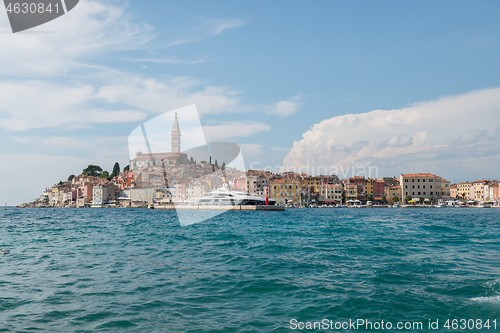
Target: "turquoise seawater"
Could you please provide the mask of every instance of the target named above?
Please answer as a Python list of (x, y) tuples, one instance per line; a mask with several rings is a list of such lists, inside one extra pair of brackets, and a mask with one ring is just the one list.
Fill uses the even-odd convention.
[[(326, 331), (293, 329), (291, 322), (317, 322), (325, 319), (340, 323), (360, 319), (375, 322), (423, 322), (423, 328), (406, 330), (413, 332), (479, 332), (478, 326), (454, 330), (443, 327), (447, 319), (490, 320), (489, 332), (500, 332), (500, 209), (298, 209), (281, 212), (228, 212), (204, 222), (183, 227), (177, 222), (175, 212), (140, 209), (10, 209), (0, 212), (0, 248), (11, 248), (11, 254), (0, 256), (0, 331), (15, 332), (41, 331), (58, 332), (130, 331), (135, 332), (267, 332)], [(437, 330), (428, 329), (428, 320), (439, 321)], [(362, 327), (357, 330), (351, 328), (337, 330), (345, 332), (367, 330)], [(497, 328), (492, 327), (496, 318)]]

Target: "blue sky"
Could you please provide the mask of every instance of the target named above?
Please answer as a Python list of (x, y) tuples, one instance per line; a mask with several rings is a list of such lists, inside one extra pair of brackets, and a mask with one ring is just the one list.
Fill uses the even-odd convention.
[[(0, 155), (5, 162), (2, 174), (23, 175), (22, 179), (6, 181), (0, 200), (13, 204), (34, 199), (43, 189), (92, 163), (111, 169), (114, 161), (127, 165), (127, 135), (141, 123), (171, 109), (195, 103), (200, 111), (202, 125), (219, 128), (224, 140), (241, 144), (247, 163), (259, 162), (261, 166), (299, 165), (301, 160), (308, 159), (319, 164), (378, 163), (381, 176), (410, 172), (435, 172), (453, 181), (471, 180), (475, 178), (498, 178), (494, 166), (498, 165), (495, 117), (500, 84), (500, 24), (498, 18), (500, 3), (493, 1), (376, 1), (88, 1), (82, 0), (74, 10), (59, 19), (34, 29), (37, 33), (7, 34), (9, 28), (6, 13), (0, 10), (0, 63)], [(393, 110), (395, 116), (418, 113), (424, 115), (399, 133), (400, 126), (386, 127), (395, 135), (386, 137), (379, 131), (370, 132), (373, 127), (352, 125), (374, 110)], [(383, 150), (383, 142), (397, 142), (398, 150)], [(338, 128), (336, 124), (350, 114), (356, 119)], [(467, 106), (454, 116), (456, 101)], [(441, 129), (426, 127), (434, 119), (440, 122)], [(477, 117), (464, 124), (467, 115), (477, 112)], [(333, 146), (342, 148), (343, 156), (331, 151)], [(370, 118), (371, 125), (387, 115), (382, 112), (380, 118)], [(361, 147), (355, 154), (344, 154), (354, 147)], [(441, 109), (442, 117), (433, 118)], [(456, 164), (467, 160), (466, 166)]]

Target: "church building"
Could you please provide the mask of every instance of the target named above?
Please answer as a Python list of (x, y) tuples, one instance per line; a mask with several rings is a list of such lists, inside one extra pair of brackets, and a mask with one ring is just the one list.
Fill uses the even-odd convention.
[(136, 153), (136, 157), (130, 161), (130, 165), (132, 170), (143, 168), (150, 166), (156, 166), (160, 167), (164, 164), (168, 166), (188, 164), (187, 154), (181, 152), (181, 133), (179, 125), (177, 113), (175, 113), (174, 124), (171, 133), (171, 152), (151, 153), (144, 153), (140, 151)]

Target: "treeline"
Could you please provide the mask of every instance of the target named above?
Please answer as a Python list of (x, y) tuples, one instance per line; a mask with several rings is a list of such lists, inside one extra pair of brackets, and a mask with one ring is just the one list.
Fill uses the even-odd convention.
[[(120, 166), (118, 162), (116, 162), (113, 167), (111, 174), (107, 171), (102, 169), (100, 166), (96, 165), (90, 165), (81, 172), (81, 174), (91, 176), (102, 178), (109, 180), (113, 179), (116, 176), (121, 172)], [(67, 181), (71, 182), (75, 175), (73, 174), (68, 177)], [(129, 165), (128, 165), (122, 170), (125, 171), (129, 171)], [(63, 183), (61, 180), (59, 184)]]

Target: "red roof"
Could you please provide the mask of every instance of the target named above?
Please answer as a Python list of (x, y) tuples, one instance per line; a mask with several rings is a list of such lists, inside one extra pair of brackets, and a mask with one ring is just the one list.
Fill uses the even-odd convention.
[(441, 178), (441, 177), (428, 173), (421, 173), (419, 174), (401, 174), (402, 177), (428, 177)]

